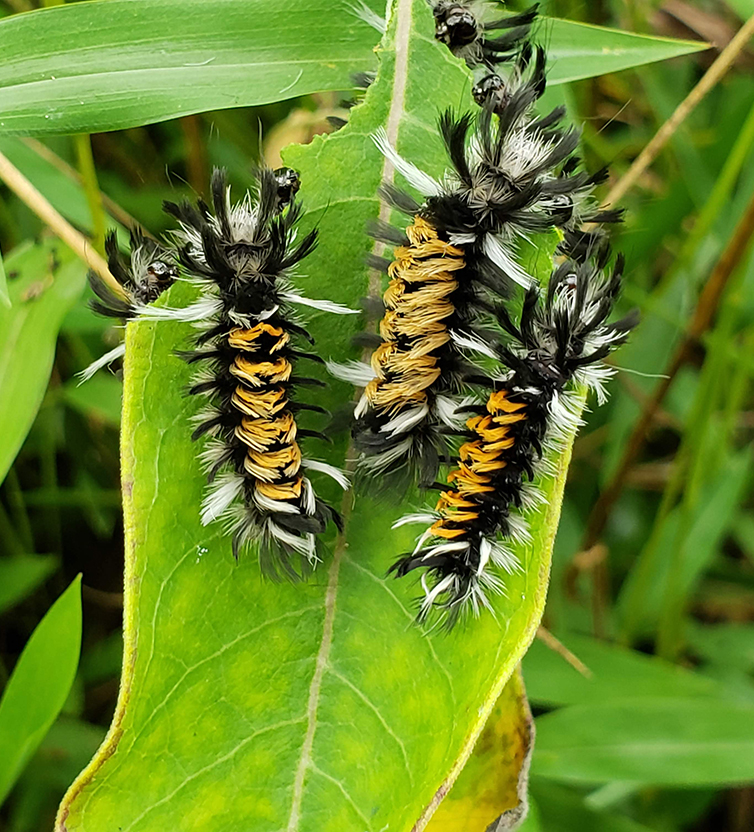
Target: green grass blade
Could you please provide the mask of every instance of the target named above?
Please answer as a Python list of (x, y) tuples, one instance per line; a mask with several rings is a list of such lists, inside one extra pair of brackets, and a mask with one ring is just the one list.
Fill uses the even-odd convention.
[(0, 481), (4, 479), (34, 420), (45, 393), (52, 368), (58, 331), (65, 315), (81, 294), (85, 283), (85, 268), (66, 247), (55, 241), (46, 240), (43, 244), (22, 246), (6, 259), (7, 272), (15, 276), (10, 283), (11, 309), (0, 308)]
[[(354, 14), (356, 4), (341, 0), (287, 0), (283, 3), (255, 0), (98, 0), (9, 17), (0, 23), (0, 50), (5, 57), (0, 70), (0, 134), (35, 134), (88, 133), (127, 128), (198, 112), (263, 104), (319, 91), (350, 89), (352, 73), (372, 69), (378, 32)], [(620, 70), (705, 49), (707, 44), (639, 35), (562, 20), (542, 18), (538, 38), (549, 45), (550, 82), (555, 84)], [(382, 14), (383, 3), (375, 1), (372, 7)]]
[(279, 3), (262, 0), (97, 0), (10, 17), (0, 22), (0, 52), (5, 56), (0, 71), (0, 133), (60, 134), (121, 129), (206, 110), (257, 105), (326, 90), (350, 89), (352, 73), (374, 68), (373, 48), (380, 34), (354, 14), (344, 0), (288, 0)]
[(643, 35), (561, 19), (544, 19), (536, 38), (547, 47), (549, 68), (548, 84), (560, 84), (623, 70), (688, 54), (709, 48), (705, 42), (680, 40)]
[(631, 694), (638, 697), (713, 697), (721, 695), (719, 686), (711, 679), (651, 656), (581, 635), (570, 634), (561, 640), (589, 669), (591, 676), (586, 677), (537, 639), (523, 662), (524, 676), (529, 698), (538, 705), (554, 706), (598, 703), (624, 698), (626, 694), (626, 680), (630, 678)]
[(0, 305), (4, 305), (6, 307), (11, 307), (11, 302), (8, 291), (7, 280), (2, 254), (0, 251)]
[(51, 608), (34, 631), (18, 661), (0, 701), (0, 747), (4, 751), (0, 757), (0, 804), (4, 800), (15, 781), (41, 742), (65, 703), (76, 673), (81, 643), (81, 618), (80, 577), (77, 577)]

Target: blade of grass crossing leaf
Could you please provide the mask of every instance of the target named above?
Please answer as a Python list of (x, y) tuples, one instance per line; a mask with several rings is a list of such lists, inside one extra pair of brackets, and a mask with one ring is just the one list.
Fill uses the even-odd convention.
[[(378, 32), (354, 13), (352, 4), (343, 0), (287, 0), (283, 4), (260, 0), (151, 0), (134, 4), (133, 0), (98, 0), (8, 18), (0, 23), (0, 50), (5, 57), (0, 73), (3, 104), (0, 108), (0, 133), (33, 134), (89, 133), (126, 128), (198, 112), (263, 104), (319, 91), (350, 89), (352, 73), (373, 69)], [(643, 36), (566, 21), (542, 19), (539, 38), (549, 44), (552, 83), (562, 83), (690, 53), (707, 46), (699, 43)], [(383, 3), (372, 2), (373, 11), (383, 14)]]
[(0, 803), (2, 803), (25, 765), (34, 753), (65, 703), (76, 673), (81, 645), (81, 614), (80, 577), (77, 577), (51, 608), (34, 631), (18, 661), (0, 701), (0, 747), (4, 751), (0, 757)]
[[(343, 830), (422, 829), (464, 765), (497, 698), (534, 635), (542, 613), (569, 452), (556, 459), (557, 477), (542, 483), (548, 501), (531, 520), (533, 543), (517, 550), (524, 570), (506, 579), (507, 594), (496, 599), (496, 618), (486, 614), (445, 638), (413, 626), (416, 585), (384, 576), (394, 558), (413, 544), (410, 530), (389, 531), (392, 522), (406, 510), (357, 493), (344, 539), (331, 550), (312, 581), (300, 586), (263, 582), (253, 555), (234, 564), (228, 539), (217, 528), (201, 528), (198, 509), (204, 484), (188, 419), (198, 406), (181, 392), (191, 373), (172, 353), (187, 342), (190, 326), (141, 323), (129, 326), (124, 388), (123, 441), (126, 552), (124, 672), (118, 709), (106, 743), (63, 801), (57, 827), (68, 831), (117, 826), (124, 832), (145, 832), (177, 824), (189, 814), (197, 828), (252, 828), (257, 832), (339, 832)], [(398, 150), (436, 174), (447, 164), (436, 128), (438, 102), (427, 94), (427, 78), (459, 106), (472, 108), (470, 74), (433, 37), (433, 18), (426, 0), (398, 0), (380, 55), (380, 74), (342, 131), (288, 152), (284, 160), (302, 173), (302, 198), (309, 211), (301, 233), (316, 222), (322, 243), (302, 269), (301, 288), (310, 296), (354, 304), (369, 291), (364, 255), (372, 244), (361, 229), (381, 211), (376, 192), (385, 164), (369, 136), (392, 117)], [(321, 355), (342, 360), (354, 353), (350, 337), (364, 324), (315, 313), (306, 319)], [(347, 386), (336, 385), (310, 400), (336, 411), (353, 395)], [(312, 454), (341, 465), (347, 452), (344, 436), (331, 448), (314, 448)], [(183, 305), (193, 289), (178, 283), (164, 302)], [(137, 776), (144, 782), (136, 793), (129, 787)], [(415, 493), (409, 503), (425, 501)]]

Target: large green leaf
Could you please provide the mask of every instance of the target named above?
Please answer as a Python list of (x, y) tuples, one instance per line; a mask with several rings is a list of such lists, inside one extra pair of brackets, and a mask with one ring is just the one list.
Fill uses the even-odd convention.
[[(99, 0), (10, 17), (0, 23), (0, 91), (0, 133), (43, 134), (104, 131), (130, 127), (202, 111), (262, 104), (318, 91), (349, 89), (353, 72), (371, 69), (378, 33), (354, 13), (361, 0), (284, 0)], [(548, 44), (551, 83), (562, 83), (670, 58), (705, 48), (706, 44), (638, 35), (545, 17), (539, 27), (539, 38)], [(369, 0), (373, 9), (381, 13), (384, 5), (380, 0)], [(441, 89), (433, 78), (431, 93)]]
[[(59, 814), (58, 829), (145, 832), (188, 822), (192, 828), (239, 830), (396, 830), (421, 829), (466, 760), (500, 692), (533, 637), (542, 612), (569, 451), (555, 460), (558, 476), (543, 483), (548, 503), (532, 520), (533, 543), (518, 550), (524, 569), (508, 581), (507, 595), (496, 600), (496, 617), (487, 614), (448, 635), (423, 632), (412, 623), (417, 585), (384, 576), (394, 558), (412, 544), (410, 530), (390, 531), (390, 525), (407, 507), (382, 504), (360, 492), (347, 516), (346, 534), (307, 585), (265, 583), (252, 556), (234, 565), (227, 537), (199, 525), (198, 510), (203, 484), (188, 421), (196, 406), (181, 394), (190, 372), (172, 353), (191, 332), (185, 325), (140, 323), (128, 327), (123, 414), (123, 469), (127, 542), (124, 674), (116, 716), (105, 746), (68, 794)], [(438, 173), (445, 161), (436, 128), (436, 103), (427, 99), (426, 78), (445, 91), (443, 100), (469, 105), (470, 74), (433, 39), (431, 11), (424, 0), (398, 0), (381, 59), (381, 73), (345, 129), (289, 153), (286, 159), (301, 171), (309, 222), (320, 225), (321, 243), (300, 282), (309, 295), (355, 304), (370, 288), (363, 257), (371, 245), (362, 227), (381, 210), (375, 194), (386, 164), (368, 137), (381, 124), (405, 154)], [(351, 337), (360, 324), (319, 315), (311, 324), (322, 354), (342, 359), (353, 353)], [(341, 407), (353, 391), (335, 384), (322, 402)], [(192, 289), (177, 283), (167, 301), (184, 304)], [(343, 441), (328, 454), (331, 461), (343, 463)]]
[(0, 804), (5, 797), (25, 765), (31, 758), (64, 705), (75, 676), (81, 644), (81, 617), (80, 578), (77, 577), (51, 608), (35, 630), (21, 655), (0, 701), (0, 746), (3, 752), (0, 756)]
[(754, 706), (718, 700), (714, 702), (696, 699), (643, 699), (569, 707), (537, 720), (537, 742), (532, 769), (535, 774), (564, 781), (602, 783), (617, 780), (663, 785), (714, 785), (754, 781)]
[(6, 268), (13, 277), (10, 283), (11, 309), (0, 308), (0, 483), (4, 479), (34, 420), (48, 384), (53, 362), (58, 331), (65, 315), (82, 292), (85, 281), (85, 268), (63, 244), (47, 239), (42, 244), (26, 245), (15, 251), (6, 259)]

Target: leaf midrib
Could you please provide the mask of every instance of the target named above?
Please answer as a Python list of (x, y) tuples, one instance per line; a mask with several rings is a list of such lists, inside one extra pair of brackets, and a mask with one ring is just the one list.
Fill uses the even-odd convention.
[[(304, 788), (307, 773), (313, 767), (312, 754), (317, 724), (317, 712), (321, 695), (322, 683), (327, 669), (332, 645), (340, 569), (346, 552), (348, 527), (353, 500), (351, 494), (345, 494), (343, 506), (344, 529), (339, 537), (328, 576), (328, 582), (325, 598), (325, 612), (322, 638), (318, 652), (307, 705), (307, 729), (295, 774), (291, 811), (286, 829), (290, 832), (299, 832)], [(393, 81), (386, 130), (389, 141), (396, 147), (400, 124), (404, 111), (406, 86), (408, 70), (408, 46), (412, 17), (412, 0), (397, 0), (391, 12), (396, 18), (395, 49)], [(374, 270), (369, 281), (369, 295), (379, 296), (381, 288), (381, 275)], [(385, 157), (383, 164), (382, 181), (392, 181), (394, 172), (391, 162)], [(390, 208), (382, 201), (378, 217), (385, 222), (389, 220)], [(346, 459), (353, 458), (353, 449), (350, 444)]]

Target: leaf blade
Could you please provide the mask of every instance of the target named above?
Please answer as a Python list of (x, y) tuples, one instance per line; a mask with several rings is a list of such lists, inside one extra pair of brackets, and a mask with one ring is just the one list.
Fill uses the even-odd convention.
[(565, 782), (603, 783), (615, 780), (666, 785), (718, 785), (750, 781), (754, 776), (754, 707), (747, 703), (677, 699), (639, 699), (629, 701), (569, 707), (543, 717), (537, 723), (537, 747), (532, 767), (532, 773)]
[(609, 73), (619, 72), (631, 68), (708, 49), (710, 45), (703, 42), (679, 40), (639, 34), (562, 19), (548, 18), (536, 37), (547, 46), (548, 58), (548, 84), (557, 85)]
[(0, 308), (0, 434), (4, 437), (0, 447), (0, 483), (4, 479), (33, 422), (46, 390), (53, 364), (58, 331), (66, 314), (81, 294), (85, 283), (85, 269), (67, 248), (54, 241), (48, 240), (38, 245), (26, 245), (14, 251), (6, 261), (9, 271), (18, 273), (10, 287), (12, 306), (9, 310)]
[(350, 89), (352, 73), (373, 68), (372, 50), (380, 34), (353, 14), (345, 3), (333, 4), (324, 0), (289, 0), (283, 5), (256, 0), (109, 0), (46, 9), (0, 21), (0, 48), (7, 57), (0, 72), (3, 105), (0, 111), (0, 132), (7, 134), (32, 133), (42, 135), (122, 129), (206, 110), (257, 105), (325, 90)]
[(33, 633), (16, 665), (0, 702), (0, 745), (4, 752), (0, 761), (0, 803), (4, 800), (16, 779), (39, 745), (65, 703), (76, 673), (81, 643), (80, 575), (71, 584), (50, 609)]

